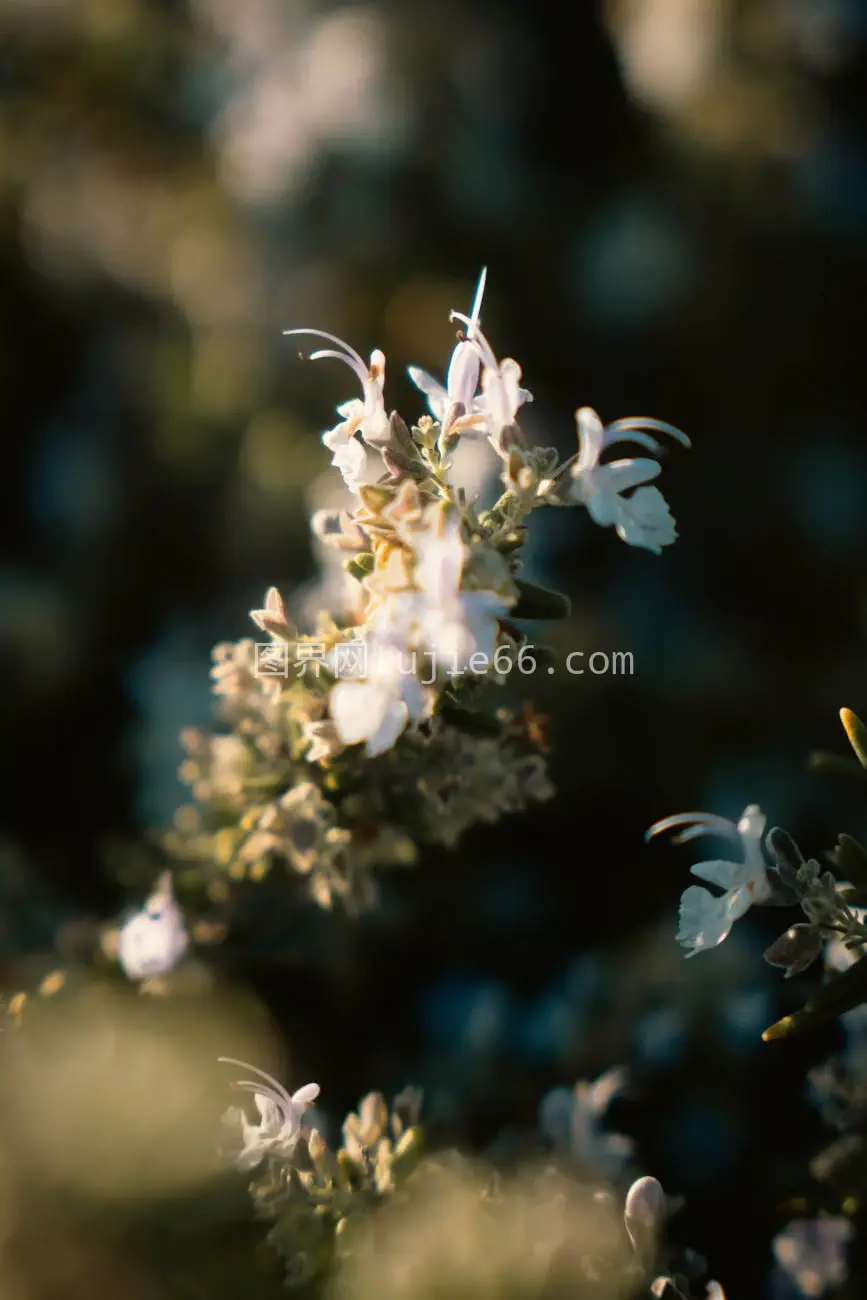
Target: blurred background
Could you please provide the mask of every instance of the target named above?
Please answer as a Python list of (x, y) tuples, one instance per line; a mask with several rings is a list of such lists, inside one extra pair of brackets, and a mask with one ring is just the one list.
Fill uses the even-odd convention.
[[(754, 801), (814, 854), (867, 822), (858, 793), (807, 772), (810, 749), (846, 749), (836, 710), (867, 710), (867, 475), (863, 356), (867, 327), (867, 8), (862, 0), (622, 0), (564, 5), (557, 0), (390, 0), (358, 5), (266, 0), (0, 0), (0, 389), (7, 460), (0, 571), (0, 977), (10, 993), (44, 970), (59, 932), (124, 905), (114, 868), (181, 804), (179, 728), (208, 722), (211, 645), (251, 634), (247, 615), (272, 583), (309, 614), (322, 594), (307, 516), (332, 488), (319, 436), (355, 382), (340, 367), (304, 367), (282, 329), (313, 325), (388, 356), (388, 404), (413, 418), (424, 409), (404, 370), (410, 362), (442, 374), (454, 340), (448, 308), (467, 309), (481, 264), (490, 268), (483, 324), (497, 352), (518, 358), (535, 399), (523, 423), (536, 442), (572, 449), (575, 407), (667, 419), (693, 437), (693, 451), (667, 457), (663, 482), (681, 537), (662, 557), (628, 548), (577, 510), (535, 515), (527, 575), (570, 592), (574, 614), (535, 638), (555, 646), (561, 671), (520, 683), (550, 720), (557, 799), (388, 881), (380, 911), (355, 923), (305, 907), (275, 921), (267, 906), (219, 959), (291, 1055), (294, 1084), (318, 1078), (333, 1123), (369, 1089), (423, 1085), (432, 1134), (479, 1151), (522, 1142), (548, 1090), (623, 1064), (632, 1080), (611, 1121), (638, 1140), (638, 1166), (689, 1200), (672, 1229), (706, 1256), (733, 1296), (763, 1296), (783, 1199), (808, 1187), (806, 1162), (823, 1135), (805, 1094), (804, 1069), (832, 1047), (832, 1037), (763, 1046), (760, 1031), (805, 994), (760, 961), (788, 913), (752, 913), (720, 951), (686, 964), (675, 942), (677, 900), (700, 853), (641, 840), (655, 818), (694, 807), (733, 816)], [(571, 650), (632, 651), (634, 676), (567, 676), (561, 664)]]

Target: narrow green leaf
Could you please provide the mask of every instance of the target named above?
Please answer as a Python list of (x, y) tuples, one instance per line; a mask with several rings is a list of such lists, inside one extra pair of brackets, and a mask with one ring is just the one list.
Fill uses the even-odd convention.
[(867, 769), (867, 729), (855, 713), (844, 707), (840, 712), (840, 718), (852, 748), (862, 767)]
[(771, 1041), (814, 1029), (842, 1015), (867, 1001), (867, 961), (859, 960), (843, 972), (836, 975), (811, 998), (807, 1002), (803, 1009), (785, 1017), (765, 1030), (762, 1036), (764, 1041)]
[(556, 619), (568, 616), (571, 610), (571, 604), (568, 598), (561, 593), (544, 588), (533, 583), (518, 579), (516, 583), (519, 594), (519, 600), (509, 613), (512, 618), (525, 619)]

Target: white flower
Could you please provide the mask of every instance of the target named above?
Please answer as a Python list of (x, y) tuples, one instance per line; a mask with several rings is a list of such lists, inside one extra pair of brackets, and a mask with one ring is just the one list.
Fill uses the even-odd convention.
[(493, 591), (459, 589), (467, 551), (460, 534), (460, 522), (453, 518), (441, 527), (434, 526), (416, 541), (414, 547), (416, 560), (414, 578), (420, 593), (414, 597), (402, 596), (401, 600), (411, 602), (418, 621), (417, 635), (433, 657), (435, 665), (448, 673), (477, 672), (483, 673), (492, 665), (497, 647), (498, 619), (507, 613), (509, 604)]
[(618, 1067), (605, 1072), (592, 1083), (579, 1081), (574, 1088), (556, 1087), (546, 1095), (540, 1106), (539, 1121), (542, 1133), (552, 1141), (556, 1148), (566, 1150), (575, 1160), (588, 1163), (606, 1177), (617, 1179), (631, 1158), (634, 1148), (632, 1139), (624, 1135), (606, 1131), (601, 1124), (612, 1100), (621, 1092), (627, 1081), (626, 1071)]
[(231, 1107), (224, 1114), (223, 1121), (227, 1128), (234, 1130), (240, 1129), (242, 1148), (235, 1158), (238, 1169), (243, 1171), (252, 1169), (271, 1153), (290, 1154), (302, 1132), (302, 1118), (306, 1109), (319, 1095), (320, 1089), (317, 1083), (307, 1084), (291, 1095), (271, 1076), (251, 1064), (232, 1058), (220, 1058), (219, 1062), (235, 1065), (251, 1071), (263, 1080), (241, 1080), (234, 1085), (237, 1089), (251, 1092), (260, 1117), (260, 1124), (251, 1124), (241, 1108)]
[(478, 413), (467, 418), (466, 422), (459, 421), (455, 427), (483, 427), (498, 454), (503, 454), (501, 439), (503, 430), (514, 424), (520, 406), (534, 399), (529, 391), (520, 387), (521, 367), (513, 358), (498, 361), (489, 342), (474, 319), (453, 310), (450, 314), (452, 320), (459, 320), (467, 326), (467, 341), (477, 352), (483, 368), (481, 381), (482, 395), (477, 403)]
[(735, 921), (741, 918), (753, 904), (762, 903), (770, 897), (771, 889), (761, 846), (767, 819), (757, 805), (748, 805), (737, 824), (713, 814), (692, 812), (673, 815), (656, 823), (645, 833), (647, 838), (676, 827), (683, 827), (673, 842), (682, 843), (705, 834), (712, 834), (737, 841), (743, 853), (743, 861), (716, 860), (694, 864), (690, 869), (693, 875), (724, 890), (722, 896), (715, 896), (709, 890), (696, 886), (687, 887), (681, 898), (678, 942), (690, 949), (689, 956), (719, 945), (728, 935)]
[(173, 899), (170, 873), (166, 872), (160, 877), (155, 890), (142, 908), (125, 923), (119, 932), (117, 954), (120, 965), (131, 980), (139, 981), (166, 973), (174, 967), (186, 951), (189, 939), (181, 911)]
[(778, 1270), (789, 1277), (805, 1297), (820, 1297), (827, 1291), (839, 1287), (847, 1278), (846, 1248), (855, 1233), (853, 1222), (841, 1216), (795, 1220), (773, 1240), (773, 1250)]
[(471, 417), (464, 423), (460, 417), (451, 428), (470, 430), (475, 422), (474, 417), (482, 411), (482, 404), (477, 395), (482, 359), (478, 348), (473, 342), (479, 326), (481, 308), (486, 280), (487, 268), (483, 268), (479, 278), (471, 314), (467, 321), (467, 329), (454, 348), (448, 369), (445, 387), (431, 375), (419, 367), (409, 365), (408, 374), (413, 383), (427, 398), (429, 410), (435, 419), (442, 422), (454, 404), (461, 404), (463, 417)]
[(361, 382), (363, 396), (348, 401), (337, 407), (342, 422), (322, 436), (323, 444), (333, 453), (332, 462), (339, 470), (348, 488), (355, 493), (367, 479), (367, 451), (364, 444), (377, 445), (388, 439), (389, 422), (384, 405), (384, 389), (386, 358), (380, 350), (373, 350), (368, 367), (356, 351), (337, 337), (317, 329), (303, 328), (284, 331), (285, 335), (312, 335), (336, 344), (340, 350), (322, 349), (310, 354), (309, 360), (336, 359), (350, 366)]
[[(660, 473), (661, 467), (657, 461), (645, 458), (628, 458), (602, 465), (598, 462), (603, 451), (618, 441), (632, 441), (655, 453), (660, 451), (659, 444), (641, 430), (653, 429), (676, 438), (688, 447), (689, 439), (677, 429), (662, 422), (639, 417), (618, 420), (605, 428), (596, 412), (586, 406), (576, 411), (580, 453), (568, 466), (572, 481), (568, 493), (568, 502), (584, 504), (595, 521), (602, 526), (615, 526), (618, 536), (628, 544), (643, 547), (657, 554), (677, 538), (675, 524), (664, 498), (657, 488), (646, 485)], [(629, 498), (622, 494), (636, 488)]]
[(425, 694), (415, 672), (415, 659), (408, 652), (407, 630), (395, 601), (386, 601), (367, 626), (373, 633), (367, 643), (367, 677), (363, 680), (341, 680), (334, 685), (329, 696), (329, 711), (341, 742), (347, 746), (364, 742), (366, 756), (375, 757), (390, 749), (409, 723), (419, 722), (427, 713)]

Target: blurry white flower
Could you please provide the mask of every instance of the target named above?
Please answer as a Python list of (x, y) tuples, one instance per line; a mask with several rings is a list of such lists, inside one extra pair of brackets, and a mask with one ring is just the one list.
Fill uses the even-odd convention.
[[(334, 343), (341, 350), (321, 349), (310, 354), (309, 360), (336, 359), (350, 366), (361, 382), (363, 397), (352, 399), (338, 406), (337, 411), (342, 418), (340, 423), (321, 437), (324, 444), (333, 454), (332, 462), (339, 470), (347, 486), (354, 492), (367, 480), (367, 451), (364, 443), (374, 445), (388, 441), (389, 421), (384, 407), (385, 355), (379, 350), (373, 350), (368, 367), (356, 351), (337, 337), (317, 329), (302, 328), (284, 331), (285, 335), (312, 335)], [(358, 433), (365, 440), (359, 442)]]
[(624, 1135), (605, 1131), (601, 1124), (612, 1099), (621, 1092), (626, 1082), (626, 1071), (620, 1067), (603, 1072), (592, 1084), (582, 1080), (572, 1088), (560, 1087), (552, 1089), (541, 1102), (539, 1121), (541, 1130), (559, 1149), (567, 1151), (576, 1160), (587, 1163), (607, 1178), (617, 1179), (631, 1158), (634, 1148), (633, 1140)]
[(690, 869), (693, 875), (724, 890), (720, 897), (701, 887), (689, 886), (683, 894), (680, 905), (680, 923), (677, 935), (678, 942), (691, 949), (689, 956), (719, 945), (728, 935), (735, 921), (741, 918), (753, 904), (765, 902), (770, 896), (771, 890), (762, 848), (766, 819), (757, 805), (748, 805), (737, 824), (714, 814), (691, 812), (667, 817), (648, 828), (646, 839), (674, 827), (683, 827), (673, 842), (682, 843), (705, 834), (713, 834), (737, 841), (743, 853), (743, 861), (716, 860), (694, 864)]
[(131, 980), (139, 981), (166, 973), (174, 967), (186, 951), (189, 940), (182, 913), (173, 898), (170, 873), (166, 872), (160, 877), (155, 890), (141, 910), (131, 917), (119, 930), (117, 954), (120, 965)]
[(466, 557), (466, 548), (461, 537), (459, 520), (453, 519), (422, 534), (415, 543), (415, 582), (421, 592), (414, 596), (401, 596), (399, 600), (410, 602), (418, 620), (418, 636), (433, 657), (435, 665), (448, 673), (485, 672), (493, 663), (497, 644), (498, 618), (504, 616), (510, 605), (493, 591), (460, 590), (461, 575)]
[[(454, 348), (448, 369), (445, 387), (420, 367), (408, 366), (408, 373), (411, 380), (427, 398), (430, 412), (435, 419), (442, 422), (453, 405), (457, 403), (463, 408), (461, 416), (474, 417), (482, 411), (482, 403), (477, 397), (482, 358), (478, 348), (473, 342), (479, 327), (480, 315), (486, 280), (487, 268), (483, 268), (480, 274), (471, 314), (467, 321), (467, 329)], [(472, 428), (476, 422), (471, 418), (463, 425), (459, 416), (452, 429)]]
[(398, 616), (396, 603), (390, 600), (377, 611), (378, 617), (367, 625), (372, 633), (367, 643), (367, 677), (363, 680), (339, 680), (329, 694), (329, 711), (341, 742), (347, 746), (364, 742), (366, 756), (375, 757), (390, 749), (409, 723), (421, 721), (427, 711), (425, 693), (415, 671), (415, 658), (409, 651), (406, 627)]
[(250, 1124), (242, 1108), (232, 1106), (224, 1113), (223, 1122), (226, 1128), (236, 1133), (239, 1129), (242, 1145), (235, 1158), (238, 1169), (244, 1171), (254, 1168), (270, 1153), (290, 1154), (302, 1132), (302, 1121), (305, 1110), (319, 1095), (320, 1089), (317, 1083), (307, 1084), (291, 1095), (271, 1076), (251, 1064), (232, 1058), (219, 1057), (219, 1062), (235, 1065), (252, 1072), (264, 1080), (240, 1080), (234, 1086), (238, 1089), (252, 1093), (260, 1118), (259, 1124)]
[(795, 1220), (773, 1240), (773, 1249), (778, 1268), (790, 1277), (805, 1297), (820, 1297), (827, 1291), (840, 1285), (847, 1277), (846, 1246), (854, 1234), (854, 1227), (849, 1219), (841, 1217), (829, 1217), (810, 1220)]
[[(599, 465), (602, 452), (618, 441), (632, 441), (655, 453), (659, 452), (660, 446), (642, 430), (651, 429), (670, 434), (688, 447), (690, 443), (686, 436), (672, 426), (654, 420), (639, 418), (618, 420), (605, 428), (596, 412), (586, 406), (576, 411), (580, 453), (568, 466), (572, 481), (566, 498), (569, 502), (584, 504), (596, 523), (602, 526), (615, 526), (618, 536), (628, 544), (645, 548), (659, 555), (664, 546), (672, 544), (677, 536), (674, 522), (664, 498), (657, 488), (646, 485), (662, 471), (659, 462), (646, 458), (630, 458)], [(636, 488), (629, 498), (622, 494)]]

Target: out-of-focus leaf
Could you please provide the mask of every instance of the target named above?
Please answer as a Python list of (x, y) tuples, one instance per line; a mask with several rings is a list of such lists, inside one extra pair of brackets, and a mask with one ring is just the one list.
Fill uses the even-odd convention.
[(518, 603), (510, 611), (511, 617), (521, 619), (555, 619), (567, 617), (571, 610), (571, 603), (565, 595), (530, 582), (518, 579), (516, 583), (519, 593)]
[[(853, 885), (863, 888), (867, 887), (867, 852), (852, 836), (840, 834), (830, 857), (837, 873), (841, 878), (852, 882)], [(853, 900), (857, 906), (867, 905)], [(847, 903), (851, 899), (847, 896)]]
[(785, 969), (785, 977), (790, 978), (806, 970), (820, 954), (825, 943), (816, 927), (807, 923), (798, 923), (792, 926), (771, 945), (764, 953), (764, 959), (768, 964)]
[(867, 961), (859, 960), (842, 973), (834, 975), (813, 997), (809, 999), (802, 1010), (788, 1015), (766, 1029), (762, 1036), (764, 1041), (771, 1041), (809, 1030), (836, 1018), (867, 1001)]
[(818, 751), (811, 754), (808, 761), (810, 770), (818, 774), (826, 776), (839, 776), (863, 785), (867, 780), (867, 771), (850, 758), (824, 751)]
[(794, 839), (781, 827), (773, 827), (768, 833), (765, 843), (776, 863), (780, 879), (790, 890), (794, 890), (797, 897), (799, 868), (804, 864), (804, 858)]
[(840, 718), (845, 730), (851, 746), (862, 768), (867, 768), (867, 728), (855, 713), (843, 707), (840, 711)]
[(468, 709), (456, 703), (445, 700), (438, 711), (443, 719), (456, 728), (469, 734), (484, 737), (495, 737), (500, 735), (502, 731), (500, 724), (494, 719), (480, 712)]

